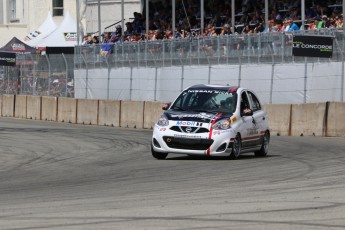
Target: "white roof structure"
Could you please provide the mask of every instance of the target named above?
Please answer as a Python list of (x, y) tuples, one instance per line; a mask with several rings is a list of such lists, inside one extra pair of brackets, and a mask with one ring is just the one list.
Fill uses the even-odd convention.
[(78, 44), (77, 43), (77, 25), (76, 21), (72, 18), (69, 12), (66, 12), (64, 19), (58, 28), (51, 33), (46, 37), (39, 41), (35, 46), (38, 47), (73, 47)]
[(49, 11), (48, 15), (43, 23), (40, 25), (38, 29), (28, 34), (23, 40), (24, 42), (30, 46), (35, 47), (40, 41), (48, 36), (54, 31), (57, 29), (57, 26), (54, 21), (50, 12)]

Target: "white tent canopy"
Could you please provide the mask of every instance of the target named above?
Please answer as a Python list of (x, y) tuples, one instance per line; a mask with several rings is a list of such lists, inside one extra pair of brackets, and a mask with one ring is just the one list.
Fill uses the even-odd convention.
[(57, 26), (54, 21), (50, 12), (49, 11), (48, 15), (45, 20), (40, 26), (38, 29), (30, 33), (24, 38), (24, 42), (30, 46), (35, 47), (40, 41), (48, 36), (54, 31), (57, 29)]
[(64, 19), (58, 28), (51, 33), (46, 37), (38, 42), (35, 47), (73, 47), (78, 44), (77, 43), (77, 25), (76, 21), (72, 18), (69, 12), (66, 12)]

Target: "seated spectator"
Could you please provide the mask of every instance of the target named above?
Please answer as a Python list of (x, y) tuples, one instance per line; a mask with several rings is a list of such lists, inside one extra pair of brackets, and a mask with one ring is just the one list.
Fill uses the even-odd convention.
[(173, 34), (171, 30), (167, 30), (165, 33), (164, 38), (167, 39), (168, 39), (168, 40), (173, 38)]
[(331, 23), (330, 19), (329, 21), (327, 15), (323, 15), (322, 18), (322, 23), (320, 27), (321, 28), (329, 28)]
[(239, 21), (240, 24), (248, 24), (252, 19), (252, 18), (248, 13), (248, 11), (244, 11), (242, 16), (241, 17)]
[(97, 36), (93, 36), (92, 40), (93, 44), (99, 44), (99, 40)]
[(300, 10), (296, 7), (293, 6), (289, 8), (287, 13), (286, 16), (287, 17), (292, 19), (293, 20), (298, 20), (299, 18), (299, 14)]
[(245, 34), (249, 34), (254, 33), (253, 27), (252, 29), (249, 25), (250, 24), (245, 24), (245, 26), (243, 28), (242, 33)]
[(292, 31), (299, 30), (300, 29), (296, 23), (292, 21), (294, 20), (291, 19), (289, 21), (288, 19), (289, 26), (288, 31)]
[(281, 20), (282, 18), (282, 17), (278, 10), (276, 9), (272, 9), (272, 11), (270, 17), (271, 20)]
[(336, 27), (336, 28), (341, 29), (343, 29), (343, 16), (337, 16), (336, 19), (336, 23), (335, 21)]
[(223, 35), (230, 35), (231, 33), (231, 29), (229, 24), (224, 24), (224, 26), (223, 26), (220, 34)]
[(252, 18), (251, 23), (255, 24), (260, 23), (264, 23), (265, 20), (263, 15), (262, 14), (260, 10), (256, 10), (255, 13), (254, 17)]
[(210, 23), (205, 30), (204, 36), (208, 37), (212, 37), (217, 36), (214, 26), (213, 27)]
[(80, 44), (84, 46), (88, 44), (88, 37), (86, 34), (83, 38), (82, 44)]
[(258, 23), (254, 29), (254, 33), (261, 33), (265, 31), (265, 29), (264, 22), (262, 23)]
[(111, 33), (110, 42), (108, 43), (116, 43), (118, 40), (119, 35), (117, 33), (113, 32)]
[(103, 43), (110, 43), (110, 41), (111, 33), (105, 32), (103, 36), (102, 44)]
[(316, 30), (319, 22), (320, 21), (319, 17), (315, 17), (315, 19), (310, 21), (309, 26), (309, 30)]
[(278, 27), (276, 25), (275, 20), (269, 20), (268, 23), (269, 23), (267, 27), (266, 26), (263, 32), (277, 32)]

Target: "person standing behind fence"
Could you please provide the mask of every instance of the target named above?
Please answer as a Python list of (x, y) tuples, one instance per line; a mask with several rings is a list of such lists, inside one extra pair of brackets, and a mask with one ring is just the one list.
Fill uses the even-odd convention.
[(57, 79), (55, 79), (52, 83), (52, 87), (50, 91), (50, 95), (53, 96), (64, 96), (66, 88), (64, 84), (62, 84), (61, 80)]

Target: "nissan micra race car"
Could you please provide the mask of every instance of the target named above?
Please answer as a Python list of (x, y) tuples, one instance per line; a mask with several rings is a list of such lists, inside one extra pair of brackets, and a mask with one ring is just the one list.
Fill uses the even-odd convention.
[(259, 100), (255, 93), (247, 89), (234, 86), (225, 86), (200, 84), (189, 87), (182, 92), (172, 104), (168, 104), (162, 109), (165, 110), (154, 127), (151, 146), (151, 151), (154, 158), (161, 159), (165, 159), (169, 153), (193, 155), (220, 156), (227, 156), (232, 159), (238, 158), (242, 152), (254, 152), (255, 156), (263, 157), (267, 155), (269, 147), (270, 136), (267, 113), (263, 111)]

